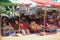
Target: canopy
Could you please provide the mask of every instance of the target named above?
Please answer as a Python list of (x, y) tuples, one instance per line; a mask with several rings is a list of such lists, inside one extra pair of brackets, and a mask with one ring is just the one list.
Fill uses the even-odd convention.
[(9, 0), (13, 3), (15, 3), (23, 5), (28, 5), (26, 6), (30, 5), (31, 5), (31, 4), (30, 0)]
[(31, 0), (39, 4), (41, 4), (52, 5), (58, 7), (60, 6), (60, 0)]

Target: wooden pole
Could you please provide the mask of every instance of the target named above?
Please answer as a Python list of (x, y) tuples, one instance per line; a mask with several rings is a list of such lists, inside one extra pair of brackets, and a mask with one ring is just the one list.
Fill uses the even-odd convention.
[(46, 15), (46, 11), (44, 11), (44, 33), (45, 31), (45, 25)]
[(19, 14), (19, 35), (20, 33), (21, 28), (20, 25), (20, 12)]
[(42, 35), (46, 35), (45, 28), (46, 21), (45, 23), (46, 19), (46, 12), (47, 8), (44, 7), (44, 20), (43, 24), (44, 24), (43, 32), (39, 33)]
[[(2, 28), (1, 25), (2, 27), (1, 23), (2, 24), (1, 20), (2, 22), (1, 18), (2, 19), (0, 14), (0, 40), (1, 40), (2, 34)], [(3, 6), (1, 5), (0, 5), (1, 7)], [(1, 10), (0, 13), (1, 15)]]
[[(0, 17), (0, 28), (1, 28), (1, 15)], [(0, 33), (1, 33), (1, 29), (0, 29)]]
[(21, 30), (20, 22), (21, 10), (20, 8), (19, 13), (19, 35)]
[(46, 18), (46, 13), (47, 7), (44, 11), (44, 35), (46, 35), (45, 30)]
[(1, 15), (0, 17), (0, 40), (1, 38)]

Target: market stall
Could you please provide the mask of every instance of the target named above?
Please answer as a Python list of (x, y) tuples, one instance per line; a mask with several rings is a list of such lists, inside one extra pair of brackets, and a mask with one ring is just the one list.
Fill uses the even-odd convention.
[[(41, 8), (43, 8), (44, 9), (44, 28), (46, 24), (46, 16), (47, 16), (47, 11), (49, 11), (50, 10), (51, 11), (51, 10), (55, 10), (58, 11), (60, 9), (59, 6), (60, 6), (60, 0), (30, 0), (37, 3), (37, 4), (40, 4)], [(57, 16), (58, 12), (55, 14), (55, 18)], [(48, 7), (56, 7), (55, 9), (54, 8), (48, 8)], [(44, 31), (45, 31), (45, 28)], [(57, 9), (56, 9), (57, 8)]]

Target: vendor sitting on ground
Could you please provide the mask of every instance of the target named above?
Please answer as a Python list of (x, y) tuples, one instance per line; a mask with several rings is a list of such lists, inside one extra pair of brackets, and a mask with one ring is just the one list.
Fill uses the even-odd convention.
[(44, 28), (46, 28), (46, 32), (56, 32), (56, 28), (57, 28), (56, 24), (53, 22), (55, 22), (54, 19), (50, 19), (48, 23), (46, 23), (46, 27)]
[(21, 31), (21, 32), (23, 35), (30, 34), (29, 27), (29, 23), (28, 23), (24, 21), (20, 23)]
[(32, 31), (34, 33), (40, 33), (42, 31), (42, 27), (39, 25), (34, 21), (32, 21), (30, 25), (31, 30), (29, 31)]

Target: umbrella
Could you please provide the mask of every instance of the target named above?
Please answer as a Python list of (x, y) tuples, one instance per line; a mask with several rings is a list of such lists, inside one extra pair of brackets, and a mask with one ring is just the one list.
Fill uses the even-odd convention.
[(4, 13), (3, 13), (1, 14), (0, 15), (3, 16), (8, 17), (10, 16)]

